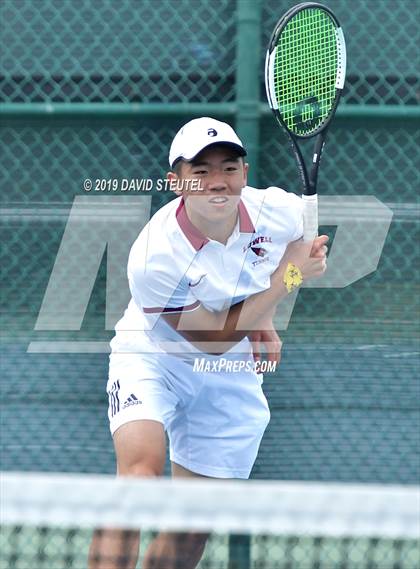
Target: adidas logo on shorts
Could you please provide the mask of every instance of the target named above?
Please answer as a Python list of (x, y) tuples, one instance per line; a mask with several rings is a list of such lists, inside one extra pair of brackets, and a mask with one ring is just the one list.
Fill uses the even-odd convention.
[(142, 404), (142, 401), (137, 398), (134, 394), (131, 394), (124, 403), (122, 407), (122, 409), (124, 409), (128, 407), (133, 405), (137, 405)]

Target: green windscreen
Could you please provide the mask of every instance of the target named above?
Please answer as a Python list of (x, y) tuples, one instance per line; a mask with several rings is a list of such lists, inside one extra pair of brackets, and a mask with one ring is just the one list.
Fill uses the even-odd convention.
[(274, 64), (274, 90), (281, 116), (288, 129), (295, 134), (306, 136), (315, 132), (327, 118), (334, 103), (338, 56), (337, 43), (334, 23), (325, 11), (315, 8), (309, 8), (300, 11), (289, 21), (279, 36)]

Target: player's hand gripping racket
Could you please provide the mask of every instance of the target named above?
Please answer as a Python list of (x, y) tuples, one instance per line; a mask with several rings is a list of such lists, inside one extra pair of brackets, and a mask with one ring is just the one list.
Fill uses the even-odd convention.
[[(318, 230), (317, 175), (327, 129), (335, 113), (344, 84), (346, 69), (346, 50), (343, 32), (332, 11), (319, 3), (305, 2), (293, 7), (280, 19), (275, 28), (267, 50), (265, 70), (265, 80), (268, 102), (278, 121), (288, 134), (299, 168), (303, 184), (304, 216), (304, 240), (309, 241), (316, 237)], [(308, 172), (298, 145), (298, 139), (310, 138), (317, 135), (315, 143), (311, 168)]]

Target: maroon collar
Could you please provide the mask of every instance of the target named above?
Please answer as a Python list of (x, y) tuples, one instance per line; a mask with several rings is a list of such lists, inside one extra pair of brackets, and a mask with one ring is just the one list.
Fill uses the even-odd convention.
[[(181, 229), (196, 251), (200, 250), (209, 240), (190, 220), (187, 215), (183, 196), (176, 211), (176, 218)], [(238, 205), (239, 217), (239, 231), (242, 233), (254, 233), (255, 229), (245, 205), (241, 199)]]
[(176, 217), (179, 225), (181, 229), (191, 244), (197, 251), (201, 249), (209, 240), (199, 229), (195, 227), (189, 219), (187, 215), (184, 200), (182, 196), (179, 206), (176, 211)]
[(241, 199), (238, 206), (239, 212), (239, 231), (243, 233), (254, 233), (255, 231), (254, 225), (245, 205)]

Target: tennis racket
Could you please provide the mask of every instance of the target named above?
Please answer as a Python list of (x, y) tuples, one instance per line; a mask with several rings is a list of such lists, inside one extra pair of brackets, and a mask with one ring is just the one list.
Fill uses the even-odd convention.
[[(320, 4), (311, 2), (305, 2), (292, 7), (278, 22), (271, 37), (266, 56), (265, 71), (265, 82), (268, 101), (278, 122), (286, 131), (297, 161), (303, 185), (304, 212), (303, 217), (304, 231), (303, 236), (305, 241), (312, 241), (318, 233), (318, 213), (317, 180), (318, 170), (328, 128), (333, 118), (344, 86), (346, 69), (346, 50), (344, 36), (338, 21), (331, 10)], [(311, 166), (309, 173), (297, 141), (316, 136)]]

